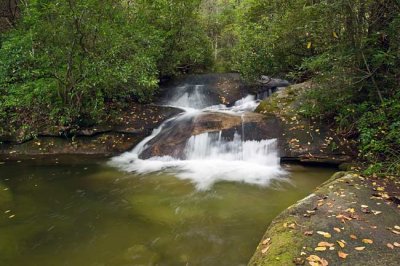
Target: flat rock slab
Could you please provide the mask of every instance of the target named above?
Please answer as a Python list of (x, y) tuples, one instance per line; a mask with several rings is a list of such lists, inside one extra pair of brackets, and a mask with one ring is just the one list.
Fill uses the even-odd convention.
[(397, 179), (389, 178), (384, 179), (363, 177), (358, 174), (340, 172), (324, 184), (313, 194), (289, 208), (276, 218), (271, 224), (248, 265), (387, 265), (399, 265), (400, 257), (400, 202), (399, 198), (400, 192), (400, 183)]

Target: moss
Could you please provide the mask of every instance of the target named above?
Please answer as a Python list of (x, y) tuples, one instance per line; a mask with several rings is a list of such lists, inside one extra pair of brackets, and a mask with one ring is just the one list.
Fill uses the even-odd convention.
[[(271, 238), (268, 251), (263, 254), (262, 250), (268, 246), (261, 244), (258, 247), (256, 252), (252, 258), (249, 264), (250, 265), (270, 266), (293, 265), (293, 259), (297, 257), (300, 254), (302, 246), (301, 246), (303, 235), (297, 225), (298, 224), (297, 219), (291, 216), (287, 213), (282, 213), (269, 227), (263, 239)], [(291, 223), (295, 225), (294, 229), (290, 227)]]

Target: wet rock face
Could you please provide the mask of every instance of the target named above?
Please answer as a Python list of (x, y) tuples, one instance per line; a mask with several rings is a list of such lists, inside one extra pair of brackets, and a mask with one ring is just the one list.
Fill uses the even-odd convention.
[(244, 140), (257, 140), (278, 138), (280, 134), (278, 121), (274, 116), (266, 117), (262, 115), (252, 113), (248, 113), (242, 116), (216, 112), (206, 112), (194, 117), (177, 119), (167, 124), (161, 133), (148, 143), (148, 148), (144, 150), (140, 156), (143, 160), (156, 156), (171, 156), (177, 158), (184, 158), (184, 151), (187, 142), (191, 136), (198, 135), (204, 133), (216, 133), (221, 132), (221, 136), (224, 140), (231, 141), (236, 133), (243, 136), (244, 131)]

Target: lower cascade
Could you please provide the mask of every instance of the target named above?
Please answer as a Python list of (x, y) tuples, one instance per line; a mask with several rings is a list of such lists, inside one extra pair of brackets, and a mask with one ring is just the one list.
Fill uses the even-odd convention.
[[(131, 151), (111, 159), (110, 164), (123, 170), (139, 174), (158, 173), (170, 173), (182, 179), (189, 179), (196, 185), (197, 190), (208, 190), (215, 182), (222, 181), (241, 182), (263, 186), (267, 186), (274, 179), (284, 179), (286, 172), (281, 168), (277, 148), (277, 139), (247, 140), (244, 137), (246, 133), (243, 121), (246, 117), (246, 113), (254, 111), (259, 102), (251, 95), (236, 102), (231, 108), (224, 105), (213, 105), (206, 107), (205, 98), (201, 93), (202, 85), (188, 85), (179, 87), (180, 95), (175, 95), (174, 100), (168, 102), (168, 105), (183, 109), (184, 113), (166, 121), (149, 136), (142, 141)], [(170, 155), (154, 156), (147, 159), (141, 158), (141, 153), (151, 146), (151, 141), (180, 123), (191, 121), (196, 117), (208, 112), (220, 112), (234, 116), (240, 116), (242, 120), (241, 132), (234, 132), (233, 137), (225, 138), (222, 130), (202, 133), (194, 135), (187, 139), (182, 156), (178, 158)]]

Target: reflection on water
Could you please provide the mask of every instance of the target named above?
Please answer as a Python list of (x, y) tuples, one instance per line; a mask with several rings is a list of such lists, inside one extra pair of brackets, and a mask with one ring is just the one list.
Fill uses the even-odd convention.
[(334, 170), (295, 166), (287, 167), (290, 182), (273, 181), (268, 188), (241, 183), (227, 182), (219, 182), (206, 191), (198, 191), (190, 181), (163, 174), (136, 175), (122, 172), (106, 166), (105, 162), (89, 162), (52, 164), (48, 162), (32, 163), (8, 163), (0, 165), (0, 265), (187, 265), (241, 265), (247, 263), (270, 221), (282, 210), (305, 196), (332, 174)]

